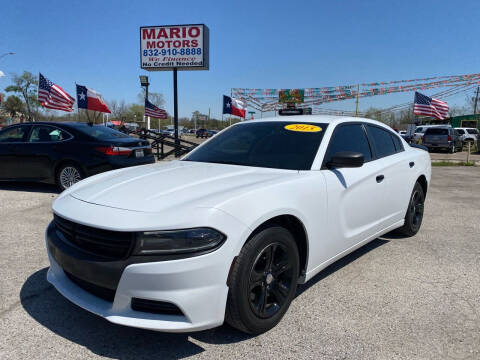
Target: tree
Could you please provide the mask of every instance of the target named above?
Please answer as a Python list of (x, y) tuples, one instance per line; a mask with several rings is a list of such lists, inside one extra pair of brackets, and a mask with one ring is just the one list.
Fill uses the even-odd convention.
[(23, 113), (24, 111), (24, 105), (21, 99), (14, 95), (10, 95), (6, 100), (2, 102), (2, 107), (6, 112), (10, 114), (11, 117), (15, 117), (18, 113)]
[(125, 102), (125, 100), (115, 101), (117, 100), (113, 100), (108, 103), (112, 116), (117, 119), (119, 119), (126, 118), (129, 113), (129, 108)]
[(453, 117), (463, 115), (468, 113), (468, 108), (465, 106), (458, 106), (454, 105), (450, 107), (449, 108), (448, 115), (449, 117)]
[[(165, 103), (163, 95), (162, 93), (149, 92), (148, 100), (153, 104), (158, 107), (162, 107)], [(138, 103), (143, 105), (145, 101), (145, 90), (146, 89), (142, 88), (142, 91), (137, 95)]]
[(374, 119), (383, 122), (385, 122), (383, 118), (382, 117), (382, 109), (371, 107), (366, 111), (365, 116), (367, 118)]
[(144, 105), (135, 104), (131, 104), (128, 108), (128, 113), (127, 118), (133, 121), (139, 122), (143, 122), (144, 110)]
[(21, 94), (26, 106), (27, 120), (30, 121), (33, 119), (32, 115), (38, 111), (38, 107), (39, 105), (36, 99), (35, 87), (38, 86), (38, 78), (28, 71), (24, 71), (24, 73), (20, 76), (14, 73), (12, 76), (13, 85), (7, 86), (5, 89), (6, 92), (13, 92)]
[[(472, 97), (472, 95), (468, 95), (466, 98), (466, 104), (465, 108), (467, 113), (473, 114), (475, 109), (474, 110), (475, 106), (476, 94), (477, 89), (476, 88)], [(479, 112), (480, 106), (480, 100), (478, 100), (477, 103), (477, 113)]]

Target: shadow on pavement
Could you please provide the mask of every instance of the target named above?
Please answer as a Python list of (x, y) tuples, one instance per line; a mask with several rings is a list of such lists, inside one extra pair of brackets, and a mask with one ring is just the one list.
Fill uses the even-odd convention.
[(323, 270), (306, 283), (298, 285), (296, 297), (300, 295), (311, 287), (317, 284), (318, 282), (344, 267), (362, 256), (367, 253), (389, 242), (390, 241), (378, 238), (363, 246), (346, 256), (338, 260)]
[(40, 193), (46, 193), (59, 194), (60, 192), (56, 185), (42, 183), (30, 182), (5, 182), (1, 181), (0, 184), (0, 190), (9, 191), (35, 192)]
[(113, 359), (179, 359), (198, 354), (204, 351), (202, 347), (195, 344), (191, 339), (197, 339), (203, 342), (219, 344), (233, 343), (251, 338), (227, 326), (196, 333), (184, 334), (176, 334), (164, 333), (140, 329), (113, 324), (102, 318), (83, 310), (67, 300), (62, 296), (46, 281), (47, 267), (31, 275), (23, 285), (20, 294), (21, 304), (28, 314), (41, 324), (53, 332), (73, 342), (86, 347), (95, 354)]
[[(88, 312), (71, 303), (62, 296), (46, 281), (47, 267), (31, 275), (23, 285), (20, 294), (20, 298), (23, 308), (38, 322), (53, 332), (73, 342), (86, 347), (95, 354), (106, 357), (117, 359), (179, 359), (198, 354), (204, 351), (202, 347), (193, 343), (191, 339), (211, 344), (226, 344), (244, 341), (252, 337), (225, 325), (218, 328), (189, 334), (171, 334), (139, 329), (113, 324), (102, 318)], [(298, 296), (323, 279), (372, 250), (388, 242), (387, 240), (376, 239), (326, 268), (307, 283), (298, 287), (296, 296)]]

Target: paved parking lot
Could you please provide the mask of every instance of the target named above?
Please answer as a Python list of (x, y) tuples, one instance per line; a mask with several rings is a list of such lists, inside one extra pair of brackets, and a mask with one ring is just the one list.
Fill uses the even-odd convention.
[[(431, 151), (430, 156), (432, 160), (451, 161), (461, 161), (465, 162), (467, 159), (467, 152), (465, 151), (461, 152), (457, 152), (453, 154), (446, 152), (442, 152), (438, 151), (436, 152), (432, 152)], [(475, 153), (471, 153), (469, 157), (468, 155), (469, 161), (475, 162), (478, 166), (480, 162), (480, 153), (478, 152), (473, 152)]]
[(84, 311), (64, 299), (45, 280), (48, 263), (44, 247), (43, 232), (51, 218), (50, 205), (56, 194), (51, 186), (20, 184), (0, 184), (0, 334), (0, 359), (76, 359), (99, 358), (128, 359), (161, 359), (195, 357), (214, 359), (240, 358), (341, 359), (480, 359), (480, 168), (447, 167), (433, 169), (433, 177), (427, 200), (423, 227), (417, 236), (407, 239), (388, 236), (376, 240), (329, 267), (308, 284), (300, 287), (297, 296), (283, 321), (271, 331), (258, 337), (245, 336), (225, 326), (213, 330), (190, 334), (164, 334), (117, 326)]

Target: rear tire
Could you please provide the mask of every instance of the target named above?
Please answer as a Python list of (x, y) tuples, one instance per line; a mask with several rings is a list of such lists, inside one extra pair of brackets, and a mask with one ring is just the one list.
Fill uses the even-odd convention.
[(419, 230), (421, 226), (423, 218), (425, 196), (422, 187), (419, 182), (416, 182), (409, 201), (407, 213), (406, 213), (404, 225), (400, 228), (398, 230), (400, 233), (408, 237), (414, 236)]
[(56, 176), (56, 183), (62, 192), (63, 191), (78, 182), (84, 178), (83, 173), (79, 166), (73, 163), (66, 163), (61, 165), (57, 171)]
[(299, 272), (299, 257), (296, 243), (291, 233), (283, 227), (273, 226), (262, 230), (253, 236), (242, 249), (234, 264), (229, 280), (229, 289), (225, 319), (229, 325), (243, 332), (251, 334), (260, 334), (269, 330), (278, 324), (288, 309), (296, 291)]

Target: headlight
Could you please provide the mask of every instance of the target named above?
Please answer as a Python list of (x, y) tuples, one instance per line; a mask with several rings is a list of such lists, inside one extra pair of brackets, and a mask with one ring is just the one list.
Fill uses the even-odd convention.
[(193, 228), (191, 229), (164, 231), (156, 231), (142, 232), (137, 234), (137, 246), (135, 253), (138, 255), (171, 254), (200, 252), (212, 249), (220, 245), (226, 239), (225, 235), (211, 228)]

